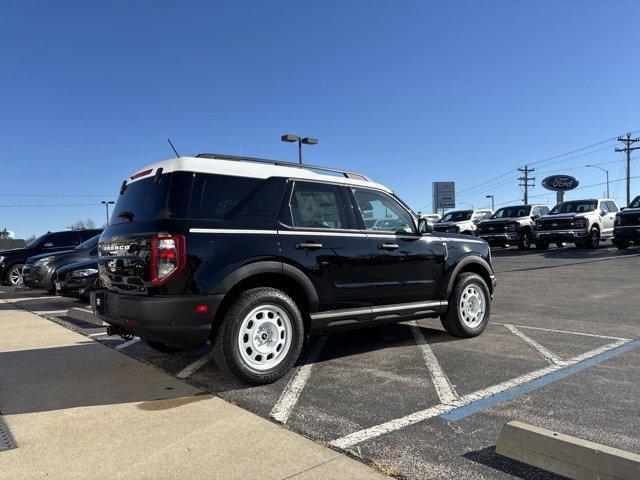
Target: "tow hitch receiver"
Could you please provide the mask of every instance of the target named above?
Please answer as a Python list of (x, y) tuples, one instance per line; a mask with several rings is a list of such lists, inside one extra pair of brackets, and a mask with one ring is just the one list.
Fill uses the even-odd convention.
[(129, 340), (133, 339), (135, 335), (131, 331), (126, 329), (119, 326), (109, 325), (107, 328), (107, 334), (110, 336), (118, 335), (125, 340)]

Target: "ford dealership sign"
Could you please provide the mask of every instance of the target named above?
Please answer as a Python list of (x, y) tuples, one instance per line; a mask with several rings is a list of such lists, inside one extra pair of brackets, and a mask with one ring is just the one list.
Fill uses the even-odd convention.
[(579, 185), (579, 181), (575, 178), (571, 176), (565, 175), (553, 175), (546, 178), (542, 181), (542, 186), (548, 190), (557, 191), (566, 191), (571, 190), (575, 188)]

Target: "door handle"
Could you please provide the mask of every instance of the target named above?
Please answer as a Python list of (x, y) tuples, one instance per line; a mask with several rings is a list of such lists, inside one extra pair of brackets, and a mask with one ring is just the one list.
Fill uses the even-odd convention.
[(399, 248), (400, 247), (396, 244), (392, 243), (384, 243), (379, 245), (379, 248), (385, 250), (395, 250)]
[(296, 243), (296, 248), (299, 249), (320, 249), (322, 248), (322, 244), (313, 242), (305, 242), (297, 244)]

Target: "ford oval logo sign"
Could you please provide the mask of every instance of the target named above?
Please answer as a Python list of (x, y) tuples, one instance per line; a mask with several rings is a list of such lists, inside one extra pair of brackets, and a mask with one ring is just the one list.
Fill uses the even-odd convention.
[(553, 175), (546, 178), (542, 181), (542, 186), (548, 190), (557, 191), (566, 191), (571, 190), (575, 188), (579, 185), (579, 181), (575, 178), (571, 176), (565, 175)]

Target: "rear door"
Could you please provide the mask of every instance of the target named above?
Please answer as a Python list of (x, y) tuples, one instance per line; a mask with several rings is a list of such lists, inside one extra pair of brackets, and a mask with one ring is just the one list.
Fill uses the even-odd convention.
[(437, 236), (432, 234), (424, 235), (418, 234), (412, 215), (394, 198), (387, 193), (372, 189), (357, 187), (350, 190), (355, 205), (356, 219), (365, 230), (371, 246), (373, 261), (373, 279), (370, 292), (374, 305), (385, 305), (429, 301), (437, 298), (442, 277), (444, 256), (444, 246)]
[(302, 270), (312, 282), (318, 294), (321, 311), (365, 307), (369, 307), (371, 294), (368, 288), (372, 277), (371, 252), (368, 239), (364, 232), (358, 232), (353, 210), (348, 207), (348, 197), (345, 187), (336, 184), (298, 180), (291, 180), (288, 185), (280, 216), (278, 234), (279, 250), (287, 262)]

